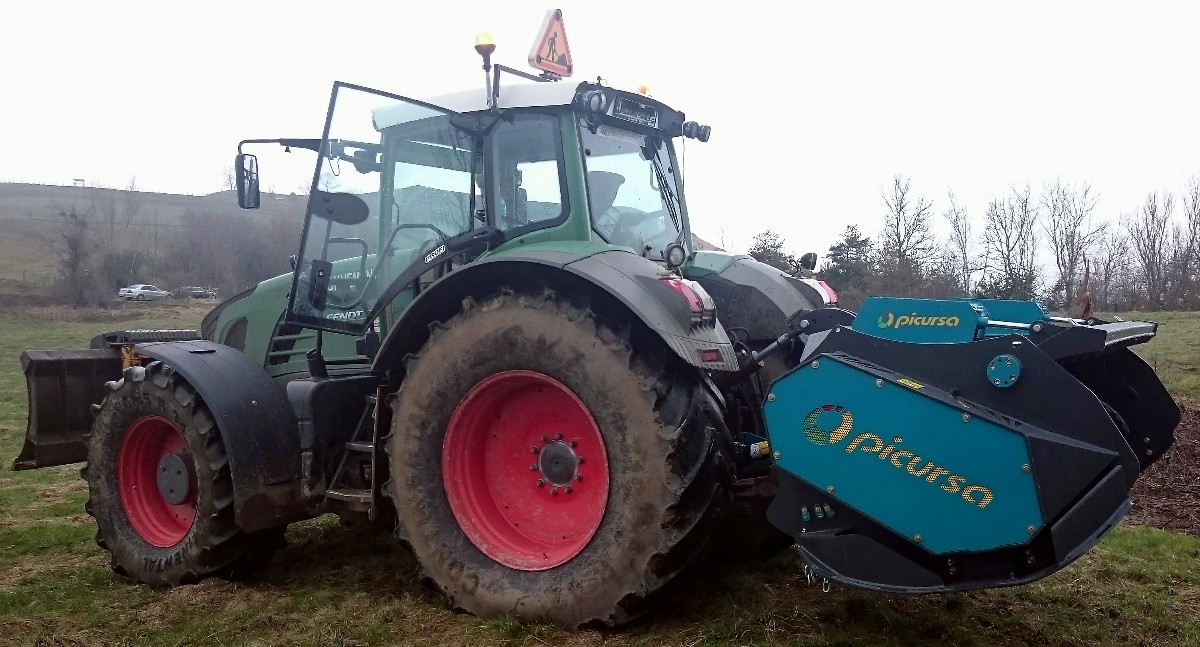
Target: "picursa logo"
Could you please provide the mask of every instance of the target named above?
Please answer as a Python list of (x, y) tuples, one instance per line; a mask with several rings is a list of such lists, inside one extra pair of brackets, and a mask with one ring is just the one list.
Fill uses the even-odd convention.
[(906, 315), (897, 316), (890, 312), (883, 312), (877, 320), (877, 327), (881, 329), (892, 328), (900, 328), (906, 326), (924, 326), (957, 327), (960, 322), (960, 318), (956, 316), (947, 317), (941, 316), (919, 316), (916, 312)]
[[(982, 509), (987, 507), (995, 498), (992, 489), (984, 485), (971, 483), (967, 477), (937, 464), (906, 448), (900, 448), (905, 439), (895, 435), (890, 443), (885, 443), (882, 437), (868, 430), (853, 436), (842, 450), (849, 454), (873, 454), (885, 464), (938, 487), (947, 493), (960, 495), (962, 499)], [(820, 446), (839, 445), (853, 432), (854, 418), (850, 410), (841, 405), (827, 404), (813, 409), (804, 418), (803, 434), (812, 443)]]
[[(841, 405), (827, 405), (823, 407), (819, 407), (811, 411), (805, 418), (803, 432), (808, 439), (815, 444), (819, 445), (836, 444), (842, 441), (849, 433), (853, 425), (853, 415)], [(831, 431), (825, 431), (815, 423), (827, 412), (831, 414), (840, 414), (840, 419), (837, 425)]]

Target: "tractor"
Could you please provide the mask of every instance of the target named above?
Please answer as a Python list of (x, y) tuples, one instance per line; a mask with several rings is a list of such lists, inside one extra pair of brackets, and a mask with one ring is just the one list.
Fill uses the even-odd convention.
[(885, 593), (942, 593), (1029, 583), (1060, 570), (1096, 544), (1128, 511), (1133, 482), (1171, 446), (1180, 411), (1150, 367), (1129, 350), (1157, 333), (1154, 323), (1056, 317), (1033, 301), (870, 297), (856, 314), (838, 307), (830, 289), (743, 255), (694, 249), (678, 149), (685, 141), (706, 142), (712, 129), (648, 95), (589, 80), (574, 85), (559, 12), (550, 12), (553, 56), (529, 55), (540, 75), (490, 63), (494, 44), (481, 38), (485, 88), (423, 100), (335, 82), (321, 138), (242, 141), (235, 162), (239, 206), (259, 206), (259, 165), (247, 147), (269, 144), (314, 151), (317, 158), (300, 246), (289, 275), (269, 279), (216, 305), (197, 331), (117, 331), (97, 336), (86, 350), (28, 350), (21, 356), (30, 398), (27, 439), (14, 470), (86, 461), (87, 510), (116, 572), (149, 585), (170, 586), (254, 572), (268, 562), (289, 524), (328, 513), (375, 524), (413, 554), (425, 581), (458, 610), (576, 626), (620, 626), (651, 610), (672, 582), (707, 559), (770, 555), (793, 546), (815, 576)]

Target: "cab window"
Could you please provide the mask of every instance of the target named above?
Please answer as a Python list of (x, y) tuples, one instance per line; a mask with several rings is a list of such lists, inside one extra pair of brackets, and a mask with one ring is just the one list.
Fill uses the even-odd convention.
[(568, 211), (563, 183), (564, 172), (558, 118), (551, 114), (518, 114), (497, 124), (493, 131), (490, 143), (491, 190), (486, 203), (492, 205), (490, 211), (495, 226), (513, 235), (514, 230), (533, 229), (557, 224), (565, 218)]

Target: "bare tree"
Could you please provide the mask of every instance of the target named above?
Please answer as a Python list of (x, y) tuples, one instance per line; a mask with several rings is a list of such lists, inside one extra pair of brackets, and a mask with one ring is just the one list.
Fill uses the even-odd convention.
[(1101, 309), (1110, 310), (1117, 309), (1116, 291), (1120, 287), (1124, 287), (1128, 274), (1129, 239), (1122, 230), (1111, 228), (1102, 234), (1097, 243), (1097, 250), (1093, 270), (1092, 289), (1094, 298)]
[(1077, 187), (1057, 181), (1046, 185), (1042, 196), (1043, 230), (1048, 237), (1048, 242), (1058, 274), (1058, 285), (1064, 306), (1069, 306), (1075, 301), (1078, 278), (1082, 260), (1103, 234), (1106, 225), (1093, 222), (1092, 216), (1097, 198), (1086, 182)]
[(1147, 197), (1139, 213), (1126, 222), (1132, 248), (1139, 266), (1141, 280), (1148, 303), (1159, 309), (1165, 309), (1167, 281), (1166, 271), (1171, 253), (1172, 242), (1169, 238), (1171, 217), (1174, 207), (1174, 197), (1169, 192), (1160, 196), (1158, 192), (1151, 192)]
[(930, 221), (934, 205), (923, 196), (915, 199), (910, 195), (910, 179), (895, 175), (890, 190), (883, 191), (883, 200), (887, 209), (881, 243), (883, 270), (903, 274), (918, 275), (933, 254), (935, 247)]
[(58, 222), (58, 240), (54, 248), (59, 260), (60, 279), (56, 290), (60, 298), (77, 307), (87, 305), (91, 296), (92, 275), (90, 269), (90, 262), (93, 250), (93, 243), (88, 232), (92, 215), (88, 211), (79, 209), (75, 204), (66, 207), (56, 206), (56, 218)]
[(1170, 295), (1172, 302), (1172, 307), (1193, 308), (1200, 306), (1200, 294), (1197, 289), (1200, 278), (1197, 271), (1197, 265), (1200, 260), (1200, 175), (1190, 179), (1184, 192), (1182, 201), (1185, 220), (1182, 227), (1176, 226), (1172, 235), (1174, 246), (1170, 267), (1171, 285)]
[(1030, 187), (1026, 185), (1023, 189), (1014, 189), (1005, 200), (993, 199), (989, 205), (982, 240), (986, 256), (991, 262), (984, 278), (980, 282), (979, 290), (989, 296), (1004, 298), (1026, 299), (1033, 298), (1038, 284), (1034, 232), (1039, 209), (1031, 197)]
[(123, 232), (127, 233), (133, 221), (140, 212), (144, 201), (144, 195), (140, 190), (137, 184), (136, 177), (131, 177), (126, 186), (122, 194), (122, 200)]
[(102, 246), (104, 250), (113, 249), (116, 238), (116, 233), (119, 212), (116, 191), (105, 187), (94, 187), (89, 189), (88, 199), (90, 212), (98, 221), (102, 228)]
[(953, 258), (953, 267), (959, 290), (964, 294), (969, 294), (972, 286), (972, 275), (982, 268), (979, 263), (972, 255), (972, 225), (966, 208), (958, 205), (954, 194), (952, 190), (948, 193), (949, 207), (942, 216), (949, 222), (951, 229), (949, 240), (949, 252)]

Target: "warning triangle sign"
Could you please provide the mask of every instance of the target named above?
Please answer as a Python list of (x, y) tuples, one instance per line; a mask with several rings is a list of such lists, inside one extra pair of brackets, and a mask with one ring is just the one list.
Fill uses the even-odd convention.
[(563, 77), (570, 77), (573, 69), (570, 51), (566, 36), (562, 13), (560, 9), (551, 9), (547, 13), (538, 38), (534, 41), (534, 45), (530, 52), (528, 60), (532, 67)]

